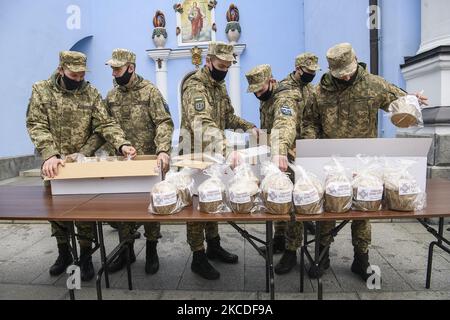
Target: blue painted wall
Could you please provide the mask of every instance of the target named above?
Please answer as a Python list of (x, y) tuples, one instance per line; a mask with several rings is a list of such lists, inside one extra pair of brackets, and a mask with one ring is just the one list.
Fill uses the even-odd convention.
[[(88, 0), (82, 1), (70, 1), (66, 0), (50, 1), (35, 1), (17, 0), (2, 3), (0, 13), (0, 56), (2, 75), (0, 79), (0, 157), (21, 155), (33, 153), (34, 148), (28, 136), (25, 125), (25, 117), (27, 104), (31, 93), (31, 87), (34, 82), (48, 78), (58, 65), (58, 51), (69, 49), (79, 40), (91, 34), (91, 24), (90, 9), (92, 2)], [(66, 26), (66, 19), (70, 16), (66, 12), (67, 7), (72, 4), (76, 4), (82, 9), (82, 24), (80, 30), (69, 30)]]
[[(404, 57), (410, 56), (414, 56), (420, 47), (421, 35), (421, 0), (380, 0), (381, 10), (380, 51), (380, 75), (389, 81), (405, 89), (406, 87), (405, 81), (400, 71), (400, 65), (404, 63)], [(385, 137), (395, 137), (396, 129), (390, 122), (386, 113), (381, 112), (380, 115), (379, 135)]]
[[(120, 47), (129, 48), (137, 54), (137, 72), (155, 83), (155, 69), (153, 60), (147, 56), (146, 50), (155, 48), (151, 38), (153, 29), (152, 20), (154, 13), (157, 9), (162, 10), (166, 16), (166, 27), (168, 34), (167, 48), (178, 48), (175, 34), (176, 22), (176, 15), (171, 1), (156, 1), (134, 0), (132, 7), (119, 0), (97, 0), (94, 8), (95, 24), (95, 35), (90, 49), (92, 53), (89, 57), (92, 70), (93, 82), (102, 93), (106, 94), (112, 85), (111, 69), (104, 64), (114, 48)], [(302, 7), (302, 1), (294, 0), (284, 0), (284, 6), (274, 12), (272, 1), (259, 1), (257, 10), (253, 1), (235, 1), (240, 11), (242, 34), (240, 41), (248, 46), (241, 59), (242, 109), (242, 116), (259, 124), (259, 104), (253, 95), (246, 94), (246, 84), (245, 73), (257, 64), (266, 63), (272, 64), (274, 75), (282, 79), (293, 67), (295, 56), (304, 50), (301, 13)], [(169, 60), (168, 65), (168, 101), (175, 123), (179, 123), (178, 106), (178, 87), (181, 80), (187, 72), (195, 69), (188, 58), (181, 60)], [(226, 19), (225, 15), (230, 2), (219, 1), (216, 10), (217, 40), (227, 41), (225, 33)], [(282, 32), (273, 26), (276, 21), (290, 21), (288, 30)], [(127, 21), (126, 17), (133, 17), (125, 24), (121, 22)], [(255, 9), (259, 14), (254, 13)]]
[[(166, 26), (169, 36), (166, 48), (176, 48), (176, 16), (172, 7), (175, 1), (159, 0), (134, 0), (130, 1), (112, 0), (57, 0), (41, 0), (37, 2), (18, 0), (3, 4), (0, 13), (0, 59), (4, 72), (0, 82), (0, 157), (31, 154), (34, 150), (25, 128), (25, 114), (32, 84), (36, 81), (48, 78), (58, 65), (58, 51), (72, 48), (88, 54), (88, 66), (91, 71), (86, 77), (105, 95), (112, 85), (111, 69), (104, 64), (115, 47), (129, 48), (137, 54), (137, 72), (154, 82), (154, 64), (145, 51), (154, 47), (151, 37), (153, 28), (152, 19), (156, 10), (162, 10), (166, 16)], [(293, 70), (295, 56), (306, 50), (318, 53), (323, 70), (327, 70), (325, 55), (327, 49), (336, 43), (345, 41), (353, 44), (361, 61), (369, 62), (369, 31), (366, 26), (368, 1), (362, 0), (284, 0), (279, 3), (267, 0), (252, 1), (244, 0), (227, 1), (219, 0), (216, 9), (217, 40), (227, 41), (224, 32), (226, 23), (225, 12), (233, 1), (240, 9), (242, 33), (240, 41), (248, 46), (241, 59), (242, 115), (249, 120), (259, 124), (258, 102), (253, 95), (246, 93), (246, 80), (244, 74), (256, 64), (271, 63), (275, 78), (282, 79)], [(413, 55), (420, 43), (420, 0), (382, 0), (382, 39), (381, 72), (389, 80), (400, 85), (404, 85), (398, 66), (406, 55)], [(178, 85), (184, 74), (194, 68), (188, 60), (170, 60), (168, 67), (168, 100), (175, 123), (179, 123), (178, 106)], [(65, 23), (70, 14), (65, 11), (70, 4), (78, 5), (81, 10), (81, 30), (68, 30)]]
[(326, 53), (329, 48), (336, 44), (344, 42), (348, 42), (352, 44), (355, 50), (359, 60), (368, 63), (370, 58), (369, 31), (366, 25), (367, 21), (367, 10), (369, 1), (361, 0), (304, 0), (305, 42), (305, 49), (319, 56), (319, 62), (323, 71), (319, 73), (314, 82), (317, 83), (323, 73), (328, 71), (328, 64), (326, 60)]

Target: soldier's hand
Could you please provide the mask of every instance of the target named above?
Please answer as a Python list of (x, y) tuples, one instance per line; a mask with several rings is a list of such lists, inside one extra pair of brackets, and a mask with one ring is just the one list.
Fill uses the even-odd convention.
[(424, 93), (422, 92), (417, 93), (413, 94), (418, 98), (420, 105), (423, 105), (428, 106), (428, 98), (422, 94)]
[(263, 133), (262, 130), (256, 127), (253, 127), (252, 130), (252, 135), (256, 137), (258, 140), (260, 136)]
[(59, 165), (64, 166), (65, 164), (63, 160), (59, 159), (55, 156), (53, 156), (45, 161), (43, 164), (42, 169), (42, 174), (47, 177), (50, 178), (54, 178), (58, 173), (58, 167)]
[(272, 158), (272, 162), (276, 165), (277, 165), (279, 169), (283, 172), (286, 172), (288, 168), (288, 160), (287, 156), (278, 155), (274, 155)]
[[(160, 152), (157, 157), (157, 161), (158, 169), (164, 171), (162, 172), (167, 172), (169, 169), (170, 162), (170, 158), (168, 154), (164, 152)], [(162, 170), (161, 167), (161, 161), (162, 163)]]
[(124, 145), (121, 149), (122, 154), (126, 157), (130, 156), (132, 160), (133, 159), (136, 157), (137, 153), (135, 148), (131, 146)]
[(228, 157), (227, 162), (231, 167), (233, 169), (237, 166), (241, 164), (242, 160), (242, 158), (238, 151), (233, 151)]

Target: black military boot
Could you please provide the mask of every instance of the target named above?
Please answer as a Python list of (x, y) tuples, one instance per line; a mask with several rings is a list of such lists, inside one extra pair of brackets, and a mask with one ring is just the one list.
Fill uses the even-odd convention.
[(276, 253), (281, 253), (285, 251), (286, 240), (284, 235), (278, 235), (273, 237), (273, 252)]
[(288, 250), (286, 249), (277, 265), (275, 266), (274, 270), (276, 274), (280, 275), (284, 274), (289, 273), (296, 264), (297, 260), (296, 251)]
[(133, 229), (132, 238), (136, 239), (140, 239), (141, 235), (141, 233), (137, 230), (143, 225), (141, 224), (135, 224), (134, 228)]
[(375, 272), (373, 270), (372, 273), (367, 273), (367, 270), (370, 265), (369, 260), (368, 252), (366, 253), (355, 252), (354, 255), (354, 260), (351, 267), (351, 271), (354, 273), (359, 275), (364, 282), (366, 282), (369, 277)]
[(191, 270), (203, 278), (209, 280), (214, 280), (219, 279), (220, 275), (220, 274), (209, 262), (205, 253), (205, 250), (200, 250), (198, 251), (194, 251), (193, 254), (193, 259), (191, 265)]
[[(285, 246), (286, 240), (284, 235), (275, 235), (273, 239), (273, 252), (274, 254), (283, 253), (285, 249)], [(266, 252), (266, 246), (263, 246), (259, 248), (262, 252), (264, 255)]]
[(146, 257), (145, 272), (148, 274), (155, 274), (159, 269), (159, 258), (157, 252), (157, 245), (158, 241), (151, 241), (147, 240), (146, 243)]
[[(311, 265), (309, 271), (308, 269), (308, 274), (310, 278), (315, 279), (322, 277), (325, 271), (326, 270), (330, 267), (329, 248), (328, 246), (319, 267), (314, 266), (316, 265)], [(323, 252), (324, 248), (324, 246), (320, 245), (319, 246), (319, 253)]]
[(81, 276), (81, 280), (84, 281), (88, 281), (92, 280), (95, 275), (94, 267), (92, 261), (92, 256), (89, 254), (91, 250), (91, 246), (80, 246), (80, 260), (81, 264), (80, 266)]
[(220, 238), (218, 237), (206, 241), (208, 242), (207, 243), (207, 247), (206, 254), (209, 259), (213, 260), (217, 259), (225, 263), (228, 263), (233, 264), (238, 262), (238, 256), (234, 254), (228, 252), (220, 246)]
[(49, 271), (50, 275), (55, 276), (59, 275), (65, 272), (66, 268), (73, 263), (73, 259), (71, 254), (70, 251), (69, 246), (66, 242), (62, 244), (58, 244), (58, 252), (59, 254), (54, 264), (50, 267)]
[[(126, 251), (122, 251), (120, 255), (116, 257), (116, 259), (109, 265), (108, 266), (108, 272), (110, 273), (114, 273), (123, 269), (126, 265)], [(131, 245), (130, 244), (129, 255), (130, 263), (134, 263), (136, 260), (136, 258), (134, 250), (134, 239)]]

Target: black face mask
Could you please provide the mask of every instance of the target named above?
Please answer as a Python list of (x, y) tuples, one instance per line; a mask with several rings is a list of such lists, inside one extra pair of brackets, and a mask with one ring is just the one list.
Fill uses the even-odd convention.
[(128, 68), (127, 68), (124, 74), (120, 77), (115, 77), (115, 80), (118, 85), (123, 86), (128, 84), (130, 80), (133, 73), (128, 71)]
[(265, 101), (269, 100), (272, 97), (273, 89), (271, 85), (268, 90), (258, 97), (255, 92), (255, 96), (261, 101)]
[(69, 78), (64, 74), (62, 78), (66, 89), (70, 91), (75, 90), (79, 88), (80, 88), (84, 81), (85, 80), (77, 81)]
[(342, 86), (350, 86), (354, 83), (356, 79), (358, 74), (358, 70), (357, 70), (352, 77), (348, 81), (339, 79), (334, 77), (333, 77), (336, 82), (337, 83)]
[(303, 73), (300, 78), (302, 82), (306, 84), (312, 82), (315, 77), (315, 74), (308, 73), (302, 70), (303, 72)]
[(216, 69), (212, 63), (211, 61), (212, 70), (210, 70), (211, 77), (216, 81), (219, 82), (225, 79), (226, 76), (228, 71), (223, 71)]

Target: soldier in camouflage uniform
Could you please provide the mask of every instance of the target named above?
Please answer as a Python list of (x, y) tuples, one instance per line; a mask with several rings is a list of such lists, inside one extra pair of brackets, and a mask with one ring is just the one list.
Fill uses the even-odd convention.
[[(253, 124), (236, 116), (227, 92), (224, 79), (230, 66), (235, 60), (233, 53), (233, 46), (220, 42), (210, 42), (205, 66), (193, 74), (184, 82), (182, 90), (182, 112), (180, 142), (181, 153), (200, 152), (207, 151), (209, 146), (213, 145), (215, 152), (225, 155), (226, 149), (224, 129), (237, 129), (250, 130), (256, 127)], [(217, 222), (194, 222), (187, 224), (187, 240), (193, 252), (192, 271), (209, 280), (218, 279), (221, 275), (209, 262), (207, 258), (219, 260), (226, 263), (237, 263), (239, 257), (226, 251), (221, 247)], [(205, 235), (208, 246), (205, 255), (204, 244)]]
[[(285, 85), (277, 83), (273, 78), (270, 65), (260, 65), (250, 71), (245, 75), (249, 84), (248, 92), (253, 92), (260, 101), (261, 129), (265, 129), (270, 136), (270, 142), (273, 160), (283, 172), (288, 170), (288, 150), (295, 147), (295, 140), (297, 135), (298, 121), (301, 121), (301, 113), (303, 112), (304, 102), (301, 91), (291, 85)], [(284, 274), (290, 271), (296, 265), (296, 251), (302, 242), (303, 223), (288, 223), (289, 226), (287, 235), (293, 237), (288, 242), (284, 252), (285, 240), (285, 231), (287, 222), (284, 223), (276, 225), (276, 233), (274, 240), (279, 247), (282, 237), (284, 254), (279, 262), (275, 267), (275, 273), (280, 274)], [(290, 171), (292, 181), (294, 176), (292, 171)], [(275, 147), (278, 143), (279, 147)]]
[[(169, 167), (169, 156), (173, 131), (174, 127), (168, 106), (160, 91), (149, 81), (144, 79), (135, 72), (136, 64), (136, 57), (134, 53), (125, 49), (115, 49), (112, 54), (112, 58), (105, 63), (111, 66), (115, 87), (107, 93), (106, 102), (108, 111), (121, 127), (127, 138), (135, 146), (138, 155), (157, 155), (158, 166), (163, 162), (163, 170), (167, 171)], [(153, 222), (144, 224), (146, 240), (146, 256), (145, 273), (154, 274), (159, 270), (159, 260), (156, 247), (160, 237), (160, 222)], [(119, 237), (120, 241), (133, 236), (135, 228), (135, 223), (121, 223), (119, 229)], [(125, 251), (109, 267), (110, 272), (120, 271), (126, 264)], [(135, 263), (136, 259), (134, 252), (134, 239), (130, 254), (130, 261)], [(105, 146), (106, 150), (114, 150), (110, 144)]]
[[(315, 76), (316, 71), (320, 69), (318, 62), (318, 57), (311, 53), (303, 53), (296, 57), (295, 64), (295, 71), (291, 73), (278, 84), (282, 87), (288, 88), (291, 90), (295, 90), (299, 91), (303, 101), (302, 109), (297, 114), (297, 126), (296, 133), (297, 131), (296, 139), (300, 139), (303, 111), (304, 105), (312, 103), (314, 96), (314, 87), (311, 83)], [(284, 252), (286, 245), (286, 239), (287, 221), (276, 221), (274, 224), (274, 245), (273, 243), (274, 253)], [(304, 224), (314, 235), (314, 223), (310, 222), (305, 222)], [(288, 152), (289, 161), (295, 161), (292, 156)]]
[[(26, 124), (31, 139), (44, 160), (42, 167), (42, 174), (51, 178), (57, 175), (59, 165), (65, 165), (62, 156), (79, 153), (90, 157), (95, 150), (97, 138), (92, 133), (99, 133), (117, 149), (125, 155), (135, 156), (136, 151), (125, 138), (123, 131), (108, 114), (99, 92), (88, 82), (84, 80), (86, 68), (86, 56), (80, 52), (64, 51), (60, 53), (60, 64), (57, 71), (47, 80), (35, 83), (32, 88), (32, 93), (28, 107)], [(79, 238), (81, 267), (81, 277), (83, 281), (92, 279), (94, 272), (90, 253), (94, 231), (92, 223), (84, 223), (78, 222), (77, 226)], [(69, 248), (65, 225), (61, 222), (51, 222), (52, 234), (57, 240), (59, 255), (55, 263), (50, 269), (50, 275), (58, 275), (65, 271), (66, 267), (71, 264), (73, 260)]]
[[(302, 100), (297, 113), (297, 117), (296, 140), (301, 139), (301, 131), (303, 119), (303, 112), (306, 107), (315, 101), (315, 88), (311, 83), (315, 77), (316, 73), (320, 68), (318, 61), (318, 57), (312, 53), (307, 52), (297, 56), (295, 60), (295, 71), (291, 73), (284, 79), (280, 82), (280, 86), (285, 87), (300, 93)], [(281, 221), (274, 224), (275, 231), (274, 238), (274, 248), (276, 243), (280, 246), (283, 245), (281, 251), (284, 251), (279, 263), (275, 267), (276, 274), (284, 274), (289, 273), (296, 264), (296, 251), (301, 245), (303, 237), (303, 227), (306, 227), (311, 233), (315, 234), (315, 227), (313, 222), (285, 222)], [(289, 160), (295, 163), (295, 157), (291, 154)]]
[[(330, 48), (327, 53), (327, 57), (330, 71), (323, 76), (316, 90), (316, 101), (305, 109), (302, 132), (302, 137), (308, 139), (377, 138), (378, 114), (379, 109), (387, 111), (390, 103), (405, 95), (404, 91), (380, 77), (369, 73), (364, 63), (358, 63), (352, 46), (346, 42)], [(366, 272), (369, 265), (368, 247), (371, 241), (371, 228), (369, 220), (352, 221), (352, 243), (354, 247), (354, 259), (351, 270), (366, 281), (370, 275)], [(310, 278), (319, 278), (330, 265), (329, 252), (329, 246), (333, 240), (333, 236), (327, 235), (335, 226), (335, 222), (321, 222), (320, 227), (321, 232), (320, 247), (320, 252), (326, 250), (323, 261), (318, 268), (312, 266), (309, 271)], [(427, 98), (417, 95), (422, 102)]]

